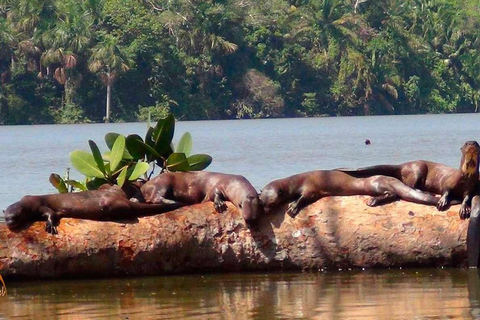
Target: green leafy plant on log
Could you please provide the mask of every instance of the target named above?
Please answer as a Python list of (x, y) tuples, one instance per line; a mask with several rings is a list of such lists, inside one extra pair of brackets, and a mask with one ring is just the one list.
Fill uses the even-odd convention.
[(191, 154), (193, 143), (191, 135), (188, 131), (182, 135), (176, 147), (172, 143), (175, 126), (175, 120), (172, 114), (158, 121), (154, 127), (149, 126), (145, 139), (136, 134), (131, 134), (126, 137), (118, 133), (111, 132), (105, 135), (105, 142), (109, 151), (102, 154), (94, 141), (88, 140), (91, 153), (80, 150), (71, 151), (70, 159), (74, 168), (87, 177), (84, 182), (68, 179), (68, 174), (64, 179), (57, 174), (50, 175), (50, 182), (60, 193), (76, 190), (94, 190), (106, 183), (122, 186), (128, 181), (135, 181), (139, 179), (149, 180), (156, 168), (160, 168), (160, 173), (167, 171), (171, 172), (180, 171), (200, 171), (211, 165), (212, 157), (206, 154)]

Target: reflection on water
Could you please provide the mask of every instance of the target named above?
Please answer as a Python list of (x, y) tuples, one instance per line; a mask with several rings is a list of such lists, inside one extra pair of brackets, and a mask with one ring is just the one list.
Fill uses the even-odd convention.
[(179, 276), (144, 278), (7, 283), (9, 297), (0, 298), (0, 314), (8, 318), (43, 318), (68, 319), (74, 317), (85, 319), (112, 317), (135, 319), (156, 316), (163, 319), (181, 319), (185, 318), (210, 319), (284, 319), (288, 318), (339, 319), (474, 319), (480, 316), (480, 282), (477, 270), (423, 269), (412, 270), (354, 271), (286, 274), (244, 274)]

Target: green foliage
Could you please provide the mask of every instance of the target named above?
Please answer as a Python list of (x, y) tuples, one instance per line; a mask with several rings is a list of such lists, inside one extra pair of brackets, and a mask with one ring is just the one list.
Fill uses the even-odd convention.
[[(112, 152), (102, 155), (98, 147), (94, 141), (90, 140), (88, 141), (92, 154), (81, 150), (76, 150), (70, 153), (70, 159), (73, 166), (76, 170), (85, 175), (88, 181), (95, 179), (99, 179), (112, 184), (115, 183), (122, 187), (126, 180), (133, 181), (137, 180), (140, 176), (146, 173), (149, 168), (148, 163), (143, 162), (133, 159), (126, 149), (125, 136), (111, 133), (106, 135), (105, 139)], [(114, 136), (115, 138), (113, 144), (111, 142)]]
[(147, 122), (151, 119), (157, 119), (165, 118), (170, 113), (170, 109), (167, 104), (167, 107), (163, 104), (159, 104), (159, 105), (147, 107), (139, 107), (138, 121)]
[[(171, 146), (174, 134), (175, 120), (171, 114), (165, 118), (159, 119), (155, 126), (148, 128), (145, 141), (138, 135), (132, 134), (127, 137), (120, 134), (111, 132), (105, 135), (105, 143), (110, 151), (102, 154), (96, 143), (92, 139), (88, 141), (91, 153), (80, 150), (70, 152), (70, 159), (74, 168), (86, 177), (85, 183), (64, 178), (52, 173), (49, 179), (51, 183), (61, 194), (69, 191), (67, 185), (71, 186), (70, 192), (73, 188), (80, 190), (89, 190), (96, 189), (103, 184), (107, 183), (122, 186), (128, 181), (135, 181), (142, 177), (146, 180), (152, 175), (156, 166), (160, 167), (162, 171), (200, 171), (211, 165), (212, 157), (205, 154), (199, 154), (191, 155), (193, 143), (191, 135), (188, 131), (182, 135), (175, 149)], [(147, 171), (152, 167), (152, 171), (147, 176)]]
[(84, 123), (90, 122), (89, 119), (84, 116), (84, 110), (79, 107), (71, 103), (65, 105), (58, 109), (50, 111), (54, 117), (56, 123), (61, 124)]
[(64, 176), (65, 177), (60, 177), (58, 174), (52, 173), (49, 178), (50, 183), (57, 189), (59, 193), (64, 193), (76, 191), (84, 191), (88, 190), (86, 184), (78, 181), (69, 179), (69, 170), (68, 168)]
[[(100, 0), (84, 1), (64, 0), (32, 1), (24, 0), (12, 1), (0, 0), (0, 124), (14, 124), (98, 122), (103, 120), (107, 100), (111, 105), (111, 119), (122, 121), (147, 121), (149, 113), (155, 121), (171, 112), (178, 120), (264, 117), (462, 112), (477, 112), (480, 93), (480, 36), (480, 10), (477, 2), (466, 0), (349, 1), (345, 0), (289, 0), (172, 1)], [(111, 88), (109, 98), (105, 95), (106, 87)]]
[(60, 192), (58, 193), (67, 193), (68, 191), (68, 189), (66, 185), (65, 180), (58, 175), (59, 174), (52, 173), (49, 178), (50, 183)]
[(175, 119), (171, 114), (165, 118), (159, 119), (155, 126), (148, 129), (144, 141), (139, 135), (130, 135), (126, 138), (127, 144), (127, 149), (134, 159), (142, 160), (153, 163), (160, 167), (162, 172), (165, 170), (170, 171), (197, 171), (202, 170), (209, 166), (212, 161), (211, 156), (203, 154), (190, 155), (193, 144), (192, 138), (189, 132), (184, 133), (180, 139), (175, 149), (172, 147), (172, 143), (175, 127)]

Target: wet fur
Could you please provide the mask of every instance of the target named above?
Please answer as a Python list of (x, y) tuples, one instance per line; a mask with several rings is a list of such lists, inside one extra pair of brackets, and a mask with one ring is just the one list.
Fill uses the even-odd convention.
[(213, 201), (215, 209), (219, 213), (224, 212), (227, 208), (225, 201), (230, 201), (237, 207), (242, 214), (243, 218), (249, 223), (255, 221), (260, 215), (262, 208), (258, 197), (258, 193), (248, 180), (244, 176), (202, 171), (200, 172), (171, 172), (161, 174), (143, 185), (141, 189), (141, 193), (147, 203), (163, 203), (180, 202), (189, 204), (193, 204), (208, 201)]
[(357, 178), (343, 172), (332, 170), (320, 170), (302, 173), (270, 182), (262, 191), (260, 197), (266, 212), (284, 203), (289, 203), (287, 213), (294, 218), (302, 208), (318, 200), (323, 197), (330, 196), (367, 195), (373, 196), (366, 204), (372, 206), (392, 201), (399, 198), (412, 202), (430, 205), (436, 205), (439, 199), (439, 197), (410, 188), (397, 179), (392, 177), (382, 176), (376, 176), (365, 178)]
[(9, 206), (5, 212), (5, 220), (7, 225), (11, 230), (15, 231), (35, 221), (46, 221), (46, 231), (53, 234), (57, 233), (57, 227), (61, 218), (67, 217), (103, 221), (108, 221), (133, 218), (161, 213), (175, 209), (184, 205), (180, 203), (176, 204), (169, 204), (153, 205), (131, 202), (128, 198), (124, 191), (117, 186), (104, 185), (97, 190), (72, 193), (57, 194), (36, 196), (25, 196), (19, 201)]
[(442, 164), (428, 161), (420, 160), (405, 163), (397, 165), (382, 165), (367, 167), (356, 169), (336, 169), (356, 177), (365, 177), (375, 175), (384, 175), (397, 178), (410, 187), (441, 195), (441, 198), (436, 207), (442, 211), (447, 209), (455, 198), (463, 202), (462, 203), (459, 213), (461, 219), (469, 218), (470, 212), (470, 203), (475, 191), (475, 186), (479, 177), (479, 161), (480, 147), (476, 141), (467, 141), (461, 149), (462, 155), (459, 169), (455, 169)]

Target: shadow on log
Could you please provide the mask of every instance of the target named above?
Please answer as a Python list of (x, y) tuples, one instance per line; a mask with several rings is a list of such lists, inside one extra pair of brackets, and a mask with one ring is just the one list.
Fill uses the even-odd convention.
[(262, 218), (255, 228), (249, 229), (235, 207), (229, 202), (227, 212), (220, 214), (216, 213), (211, 202), (186, 207), (161, 215), (146, 217), (130, 222), (99, 222), (86, 220), (62, 219), (56, 236), (44, 232), (45, 222), (38, 222), (28, 229), (17, 233), (10, 232), (4, 224), (0, 224), (0, 274), (4, 277), (48, 278), (170, 274), (213, 271), (300, 270), (328, 268), (417, 266), (422, 267), (467, 266), (466, 241), (468, 222), (460, 220), (458, 216), (459, 205), (453, 206), (449, 211), (441, 212), (432, 207), (401, 201), (374, 208), (364, 205), (368, 197), (360, 196), (345, 197), (326, 197), (307, 207), (294, 220), (284, 214), (285, 208)]

